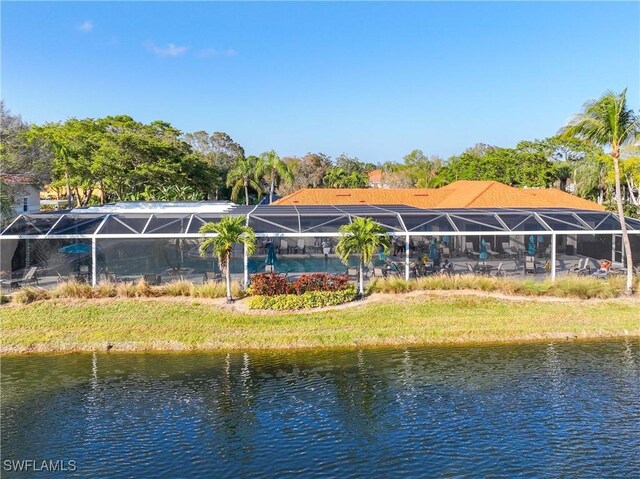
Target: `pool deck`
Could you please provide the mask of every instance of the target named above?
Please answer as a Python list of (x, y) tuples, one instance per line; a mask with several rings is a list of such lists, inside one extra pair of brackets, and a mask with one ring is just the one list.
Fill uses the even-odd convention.
[[(471, 258), (462, 256), (449, 259), (454, 266), (453, 274), (472, 274), (469, 270), (468, 265), (473, 269), (480, 268), (473, 274), (488, 276), (495, 276), (500, 264), (505, 277), (515, 278), (519, 277), (543, 281), (550, 278), (550, 273), (544, 266), (548, 259), (542, 258), (536, 258), (536, 272), (525, 275), (522, 260), (498, 258), (481, 261)], [(559, 277), (572, 274), (579, 261), (585, 257), (574, 255), (558, 255), (556, 266), (556, 273)], [(204, 273), (195, 271), (191, 268), (183, 275), (169, 275), (166, 270), (159, 273), (162, 285), (179, 279), (197, 283), (204, 283)], [(275, 272), (285, 274), (289, 280), (293, 280), (307, 273), (328, 273), (346, 272), (346, 265), (342, 271), (329, 270), (297, 272), (287, 271), (286, 261), (282, 261), (281, 268), (276, 263)], [(398, 257), (388, 256), (388, 264), (394, 263), (398, 272), (385, 268), (381, 268), (386, 276), (404, 277), (404, 262)], [(47, 289), (55, 288), (60, 283), (60, 279), (57, 275), (38, 275), (37, 286)], [(323, 259), (323, 254), (286, 254), (279, 257), (284, 260), (291, 259)], [(142, 278), (143, 274), (117, 275), (117, 282), (139, 282)], [(589, 257), (590, 272), (596, 271), (598, 267), (598, 260)], [(368, 281), (374, 278), (373, 269), (367, 268), (364, 279)], [(243, 283), (243, 273), (233, 273), (232, 280)], [(79, 279), (90, 282), (90, 277), (82, 274)], [(418, 259), (413, 256), (410, 262), (411, 267)], [(2, 288), (4, 292), (9, 292), (9, 289), (5, 283)], [(105, 281), (104, 275), (99, 275), (98, 281)], [(415, 272), (411, 271), (410, 278), (416, 278)], [(250, 271), (250, 275), (259, 272), (264, 271)], [(330, 256), (331, 260), (338, 259), (334, 256)], [(71, 274), (69, 278), (73, 279), (75, 275)]]

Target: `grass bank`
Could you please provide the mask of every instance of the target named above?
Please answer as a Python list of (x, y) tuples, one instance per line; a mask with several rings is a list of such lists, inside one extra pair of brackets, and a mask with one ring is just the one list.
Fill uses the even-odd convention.
[(158, 298), (70, 300), (59, 299), (20, 305), (2, 306), (2, 353), (19, 353), (39, 351), (79, 351), (104, 350), (109, 343), (115, 351), (280, 349), (322, 347), (344, 347), (521, 341), (612, 337), (628, 335), (640, 337), (640, 302), (627, 299), (580, 301), (573, 300), (502, 299), (457, 293), (448, 295), (420, 292), (407, 295), (376, 295), (357, 305), (310, 313), (286, 313), (258, 314), (229, 309), (219, 300), (188, 298)]

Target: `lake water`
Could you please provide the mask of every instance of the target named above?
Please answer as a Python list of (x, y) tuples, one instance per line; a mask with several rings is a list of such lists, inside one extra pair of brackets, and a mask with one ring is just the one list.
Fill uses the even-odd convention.
[[(283, 353), (181, 354), (84, 354), (13, 357), (2, 359), (2, 477), (171, 477), (386, 477), (640, 477), (640, 342), (632, 340), (615, 342), (536, 344), (512, 346), (448, 347)], [(6, 460), (75, 461), (76, 472), (25, 474), (6, 472)]]

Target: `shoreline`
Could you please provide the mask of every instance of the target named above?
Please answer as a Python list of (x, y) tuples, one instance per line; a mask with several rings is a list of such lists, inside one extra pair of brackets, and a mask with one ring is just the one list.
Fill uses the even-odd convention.
[(244, 299), (228, 305), (221, 299), (178, 297), (122, 299), (52, 300), (23, 305), (11, 304), (2, 306), (2, 340), (0, 354), (5, 357), (29, 354), (57, 354), (100, 351), (122, 352), (159, 353), (261, 351), (301, 351), (313, 349), (347, 349), (452, 345), (461, 346), (528, 343), (546, 341), (585, 341), (628, 338), (640, 339), (640, 301), (637, 297), (581, 300), (574, 298), (515, 296), (477, 291), (415, 291), (401, 294), (377, 293), (363, 300), (315, 310), (281, 312), (277, 311), (247, 310)]

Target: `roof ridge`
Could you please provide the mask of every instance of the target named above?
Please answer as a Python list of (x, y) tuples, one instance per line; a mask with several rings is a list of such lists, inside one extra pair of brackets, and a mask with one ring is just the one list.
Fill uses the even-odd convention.
[[(492, 180), (484, 180), (487, 184), (474, 196), (466, 203), (466, 206), (470, 205), (482, 195), (490, 188), (494, 186), (498, 182), (496, 182)], [(501, 182), (500, 184), (503, 185)], [(511, 188), (513, 187), (508, 187)]]

